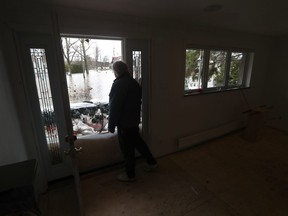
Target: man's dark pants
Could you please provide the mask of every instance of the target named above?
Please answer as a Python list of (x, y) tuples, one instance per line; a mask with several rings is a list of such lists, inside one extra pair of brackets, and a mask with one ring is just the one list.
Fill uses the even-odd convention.
[(151, 165), (156, 164), (156, 161), (152, 155), (147, 145), (142, 138), (139, 132), (139, 128), (140, 127), (136, 126), (135, 127), (125, 128), (119, 128), (118, 126), (118, 138), (120, 146), (121, 151), (123, 155), (125, 162), (125, 169), (128, 177), (131, 178), (135, 177), (135, 149), (146, 159), (147, 163)]

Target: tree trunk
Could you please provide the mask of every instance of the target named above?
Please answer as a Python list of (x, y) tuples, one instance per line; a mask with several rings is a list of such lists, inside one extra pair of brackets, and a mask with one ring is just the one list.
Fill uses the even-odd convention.
[(85, 40), (83, 39), (79, 40), (81, 41), (82, 50), (83, 54), (84, 66), (84, 72), (83, 72), (84, 74), (86, 70), (86, 74), (89, 74), (87, 60), (85, 46), (84, 44)]

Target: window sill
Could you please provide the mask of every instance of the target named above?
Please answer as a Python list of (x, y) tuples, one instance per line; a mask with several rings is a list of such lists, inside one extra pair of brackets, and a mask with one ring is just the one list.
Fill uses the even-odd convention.
[(215, 90), (215, 89), (197, 90), (193, 90), (189, 92), (184, 92), (184, 97), (199, 95), (211, 94), (223, 92), (228, 92), (241, 90), (250, 89), (250, 87), (238, 87), (240, 88), (235, 88), (223, 89), (219, 89)]

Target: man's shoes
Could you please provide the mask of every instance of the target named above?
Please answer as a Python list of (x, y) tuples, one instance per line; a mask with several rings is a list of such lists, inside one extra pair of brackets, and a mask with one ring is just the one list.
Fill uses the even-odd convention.
[(155, 171), (158, 167), (158, 164), (152, 164), (154, 165), (150, 164), (145, 164), (144, 166), (144, 170), (147, 172), (151, 172)]
[(117, 180), (123, 182), (132, 182), (136, 180), (136, 177), (129, 178), (126, 173), (122, 173), (118, 175), (117, 176)]

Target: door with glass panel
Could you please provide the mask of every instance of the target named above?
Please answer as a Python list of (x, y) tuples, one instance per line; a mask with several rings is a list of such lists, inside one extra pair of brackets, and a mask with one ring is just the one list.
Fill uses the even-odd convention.
[(64, 71), (61, 65), (62, 59), (57, 58), (59, 50), (60, 40), (58, 45), (53, 35), (47, 34), (35, 33), (31, 34), (27, 33), (17, 33), (17, 38), (19, 54), (19, 59), (21, 63), (23, 71), (23, 83), (26, 90), (27, 101), (32, 111), (33, 115), (31, 120), (36, 142), (35, 147), (40, 149), (42, 162), (45, 164), (45, 173), (48, 181), (50, 181), (73, 175), (76, 184), (72, 183), (69, 192), (72, 195), (65, 198), (70, 205), (71, 215), (82, 215), (83, 211), (80, 190), (80, 183), (78, 170), (75, 157), (76, 152), (80, 150), (74, 148), (74, 139), (72, 131), (72, 126), (70, 118), (70, 109)]

